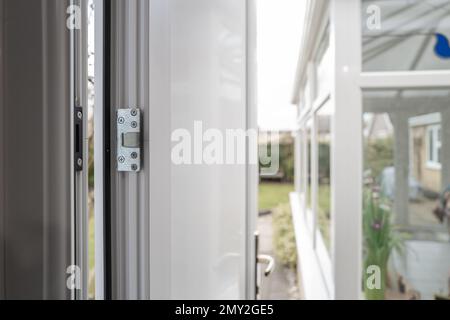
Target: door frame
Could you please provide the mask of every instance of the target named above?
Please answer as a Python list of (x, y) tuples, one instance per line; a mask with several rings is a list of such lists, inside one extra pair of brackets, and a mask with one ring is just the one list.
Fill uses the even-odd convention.
[[(41, 126), (43, 132), (31, 132), (32, 128), (23, 128), (24, 135), (32, 135), (42, 143), (41, 150), (42, 154), (36, 156), (42, 164), (42, 174), (37, 182), (42, 189), (36, 191), (37, 197), (42, 196), (35, 211), (19, 210), (24, 215), (36, 216), (39, 231), (42, 236), (41, 251), (42, 264), (42, 272), (36, 270), (35, 277), (42, 276), (39, 283), (43, 289), (35, 288), (39, 294), (28, 292), (30, 297), (35, 295), (44, 299), (87, 299), (88, 259), (87, 204), (88, 192), (87, 175), (88, 151), (87, 136), (87, 45), (87, 0), (67, 0), (65, 1), (42, 1), (34, 3), (36, 13), (29, 23), (38, 28), (33, 30), (37, 34), (18, 33), (33, 38), (33, 51), (27, 51), (28, 57), (32, 55), (41, 62), (36, 64), (36, 69), (27, 70), (35, 82), (29, 83), (31, 92), (38, 96), (38, 101), (34, 101), (42, 110), (42, 118), (36, 118), (36, 128)], [(83, 171), (75, 167), (75, 107), (82, 108), (82, 122), (84, 131), (77, 141), (83, 150)], [(68, 11), (70, 5), (76, 5), (80, 10), (79, 14), (81, 28), (68, 30), (68, 20), (73, 12)], [(0, 208), (0, 240), (1, 244), (0, 255), (2, 260), (5, 253), (5, 208)], [(0, 169), (0, 205), (4, 205), (8, 186), (4, 183), (6, 168), (1, 164)], [(7, 34), (12, 38), (16, 35), (13, 28), (7, 33), (5, 20), (0, 18), (0, 40), (2, 44)], [(5, 286), (5, 273), (0, 273), (0, 298), (7, 298)], [(6, 53), (0, 62), (0, 94), (5, 88), (3, 70)], [(6, 142), (6, 134), (2, 127), (0, 134), (0, 152), (3, 152), (3, 146)], [(13, 5), (2, 0), (0, 4), (0, 15), (6, 15), (7, 5)], [(75, 277), (76, 288), (68, 289), (68, 277)], [(32, 108), (33, 104), (23, 99), (22, 108)], [(18, 7), (11, 11), (21, 14), (23, 4), (17, 2)], [(25, 59), (26, 55), (14, 55), (16, 62)], [(17, 291), (11, 295), (20, 296), (21, 292)], [(2, 94), (0, 104), (6, 103)], [(19, 228), (27, 227), (19, 221)], [(55, 145), (63, 148), (55, 151)], [(2, 105), (0, 113), (5, 111)], [(12, 239), (13, 244), (18, 239)]]
[[(152, 152), (144, 152), (144, 171), (133, 176), (124, 176), (115, 172), (113, 134), (113, 106), (111, 96), (120, 81), (113, 84), (113, 73), (120, 69), (120, 54), (130, 54), (130, 49), (119, 49), (115, 57), (111, 55), (114, 46), (126, 44), (115, 32), (112, 19), (113, 9), (110, 1), (94, 0), (96, 21), (95, 43), (96, 61), (96, 96), (95, 121), (95, 151), (95, 162), (97, 166), (102, 166), (102, 170), (95, 170), (95, 196), (97, 200), (95, 204), (96, 292), (96, 299), (121, 299), (125, 298), (142, 299), (157, 299), (171, 297), (171, 273), (170, 268), (172, 256), (170, 241), (160, 241), (171, 237), (171, 188), (170, 183), (163, 183), (171, 166), (170, 155), (172, 147), (164, 142), (171, 140), (171, 108), (158, 108), (136, 105), (144, 108), (144, 140)], [(171, 60), (170, 5), (169, 1), (154, 0), (149, 2), (147, 12), (140, 13), (139, 21), (134, 24), (134, 19), (120, 21), (121, 27), (115, 30), (129, 35), (126, 43), (130, 46), (137, 46), (128, 61), (131, 65), (135, 63), (134, 58), (148, 54), (148, 60), (141, 61), (140, 68), (148, 73), (149, 99), (149, 106), (166, 105), (171, 93)], [(247, 165), (245, 172), (246, 188), (245, 249), (245, 270), (241, 270), (246, 279), (241, 279), (245, 298), (255, 299), (255, 265), (256, 261), (254, 236), (258, 207), (258, 165)], [(257, 129), (256, 88), (256, 0), (246, 0), (247, 19), (246, 24), (246, 99), (247, 109), (245, 122), (248, 129)], [(135, 185), (136, 181), (144, 182), (149, 190), (148, 203), (133, 204), (133, 198), (128, 202), (129, 193), (120, 195), (118, 199), (112, 196), (118, 191), (114, 181)], [(124, 202), (132, 206), (134, 219), (144, 221), (144, 225), (134, 225), (134, 222), (126, 219), (127, 228), (115, 225), (113, 216), (118, 204), (121, 208)], [(134, 229), (138, 235), (138, 227), (150, 234), (147, 239), (140, 238), (130, 241), (127, 237)], [(146, 26), (144, 17), (148, 17), (149, 34), (145, 41), (136, 34), (136, 30)], [(129, 80), (128, 86), (137, 85), (139, 79), (135, 77), (131, 66), (131, 71), (127, 69)], [(251, 153), (250, 148), (256, 149), (258, 145), (247, 145), (247, 159)], [(138, 193), (144, 192), (139, 184), (133, 190)], [(131, 107), (129, 99), (123, 107)], [(140, 220), (147, 214), (149, 220)], [(135, 6), (137, 2), (133, 2), (127, 6)], [(130, 17), (136, 14), (128, 10)], [(139, 242), (139, 249), (133, 248)], [(159, 137), (152, 140), (148, 137)], [(136, 287), (138, 281), (141, 285)]]

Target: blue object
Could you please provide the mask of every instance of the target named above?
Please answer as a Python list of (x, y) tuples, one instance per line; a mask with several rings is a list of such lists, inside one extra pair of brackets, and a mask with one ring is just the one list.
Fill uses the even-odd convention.
[(435, 53), (441, 58), (446, 59), (450, 59), (450, 46), (448, 38), (444, 35), (439, 33), (436, 34), (437, 41), (436, 45), (434, 49)]

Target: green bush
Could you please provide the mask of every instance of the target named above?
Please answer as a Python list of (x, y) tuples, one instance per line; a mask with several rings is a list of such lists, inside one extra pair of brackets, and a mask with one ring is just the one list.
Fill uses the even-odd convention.
[(273, 219), (273, 223), (274, 237), (273, 235), (274, 247), (275, 253), (280, 263), (285, 266), (289, 268), (295, 269), (297, 266), (297, 251), (296, 247), (295, 234), (293, 225), (292, 216), (289, 204), (284, 204), (279, 206), (274, 210)]
[(283, 144), (281, 145), (280, 146), (280, 168), (281, 170), (284, 174), (284, 180), (287, 182), (293, 182), (294, 180), (294, 148), (293, 144)]
[(328, 181), (330, 180), (330, 145), (329, 143), (320, 143), (318, 147), (319, 167), (318, 166), (319, 173), (319, 177), (322, 181), (324, 179)]
[[(294, 182), (295, 166), (295, 162), (294, 147), (293, 140), (288, 142), (284, 142), (279, 145), (279, 162), (280, 170), (283, 174), (283, 182)], [(319, 175), (321, 179), (330, 177), (330, 147), (329, 143), (320, 143), (318, 147), (319, 149)], [(272, 156), (271, 151), (271, 146), (269, 143), (268, 150), (268, 156)], [(259, 167), (269, 167), (270, 164), (266, 165), (262, 165)]]
[(385, 139), (379, 139), (367, 142), (366, 141), (365, 148), (365, 170), (370, 170), (372, 178), (378, 179), (382, 172), (384, 168), (393, 166), (394, 157), (393, 142), (393, 138), (387, 138)]
[[(295, 161), (294, 156), (294, 146), (292, 142), (287, 143), (283, 143), (279, 145), (279, 169), (283, 174), (283, 182), (294, 182), (294, 165)], [(268, 156), (275, 156), (277, 155), (272, 155), (270, 143), (268, 147)], [(260, 168), (265, 167), (270, 167), (271, 164), (265, 165), (261, 163)]]

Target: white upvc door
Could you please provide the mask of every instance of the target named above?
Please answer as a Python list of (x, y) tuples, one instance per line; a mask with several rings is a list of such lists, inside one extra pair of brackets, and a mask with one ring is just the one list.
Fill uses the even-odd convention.
[[(87, 295), (87, 150), (86, 131), (87, 127), (86, 78), (86, 0), (0, 0), (0, 299), (84, 299)], [(76, 12), (75, 21), (71, 16), (75, 7)]]
[[(103, 61), (103, 73), (110, 66), (110, 75), (97, 83), (97, 89), (107, 94), (97, 100), (96, 122), (104, 129), (106, 120), (111, 124), (110, 132), (96, 129), (96, 145), (104, 148), (104, 141), (109, 139), (112, 147), (106, 152), (96, 152), (96, 166), (101, 167), (109, 161), (110, 171), (96, 170), (96, 181), (110, 180), (101, 189), (97, 183), (97, 201), (102, 198), (111, 200), (96, 207), (96, 219), (104, 226), (97, 235), (103, 244), (97, 247), (97, 263), (102, 267), (98, 272), (98, 297), (121, 299), (236, 299), (253, 298), (255, 294), (255, 271), (254, 228), (257, 211), (257, 165), (238, 162), (239, 154), (233, 163), (227, 164), (227, 142), (235, 143), (226, 134), (256, 129), (255, 94), (254, 25), (255, 21), (253, 1), (231, 0), (114, 0), (96, 15), (106, 20), (110, 17), (110, 27), (103, 25), (109, 32), (98, 34), (109, 39)], [(142, 169), (138, 172), (117, 172), (115, 117), (117, 109), (137, 108), (142, 111)], [(224, 164), (219, 161), (211, 164), (202, 156), (211, 141), (207, 139), (219, 138), (223, 138)], [(190, 161), (179, 162), (173, 156), (181, 140), (187, 143)], [(245, 161), (257, 147), (256, 141), (247, 138), (242, 149)], [(106, 4), (98, 0), (96, 10)]]

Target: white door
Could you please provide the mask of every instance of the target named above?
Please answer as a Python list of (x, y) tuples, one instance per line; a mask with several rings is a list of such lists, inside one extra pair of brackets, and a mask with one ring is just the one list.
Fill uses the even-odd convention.
[(87, 145), (85, 140), (86, 118), (87, 112), (84, 65), (85, 59), (85, 28), (70, 28), (70, 5), (77, 5), (81, 26), (85, 21), (86, 1), (52, 0), (0, 0), (0, 299), (84, 299), (87, 293), (87, 234), (86, 230), (87, 168)]
[[(255, 255), (253, 233), (257, 210), (257, 165), (248, 163), (249, 152), (257, 149), (256, 140), (244, 138), (242, 147), (233, 135), (255, 128), (256, 115), (254, 100), (254, 15), (253, 1), (231, 0), (112, 0), (109, 4), (98, 1), (97, 9), (103, 5), (105, 48), (104, 62), (105, 82), (96, 84), (104, 93), (101, 103), (104, 107), (97, 110), (97, 120), (110, 121), (110, 126), (97, 135), (97, 143), (106, 151), (96, 156), (97, 165), (106, 167), (104, 172), (96, 172), (98, 180), (104, 181), (102, 194), (96, 194), (107, 201), (97, 208), (97, 221), (103, 221), (104, 229), (102, 252), (98, 250), (97, 263), (102, 260), (104, 277), (99, 277), (98, 286), (106, 298), (128, 299), (242, 299), (254, 297), (254, 273)], [(139, 172), (118, 172), (117, 144), (117, 109), (139, 108), (142, 114), (141, 166)], [(213, 159), (202, 157), (212, 143), (221, 141), (223, 154), (214, 153)], [(101, 143), (110, 140), (109, 148)], [(236, 153), (233, 161), (229, 152)]]

